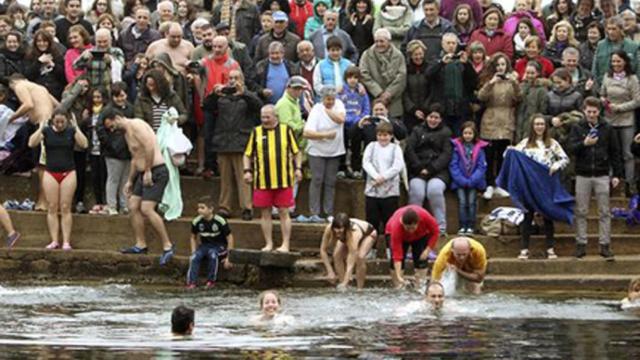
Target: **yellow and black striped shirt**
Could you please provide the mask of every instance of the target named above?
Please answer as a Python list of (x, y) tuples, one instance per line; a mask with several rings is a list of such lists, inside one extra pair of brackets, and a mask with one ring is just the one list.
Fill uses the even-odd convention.
[(261, 125), (254, 128), (251, 134), (245, 150), (245, 155), (253, 160), (253, 168), (254, 188), (262, 190), (287, 188), (293, 186), (294, 182), (294, 177), (293, 156), (298, 153), (299, 149), (292, 129), (286, 125), (282, 124), (278, 124), (274, 129), (264, 129)]

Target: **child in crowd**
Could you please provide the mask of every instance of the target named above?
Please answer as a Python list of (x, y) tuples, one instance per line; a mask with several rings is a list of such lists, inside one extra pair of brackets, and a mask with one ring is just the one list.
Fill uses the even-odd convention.
[(103, 111), (105, 104), (109, 99), (107, 91), (101, 88), (98, 88), (91, 91), (91, 96), (90, 107), (85, 110), (84, 117), (85, 118), (84, 125), (87, 131), (89, 142), (89, 163), (91, 167), (92, 181), (93, 190), (95, 201), (95, 205), (90, 212), (92, 214), (106, 214), (107, 209), (105, 209), (106, 199), (105, 193), (107, 173), (105, 159), (101, 151), (101, 146), (97, 131), (101, 112)]
[(465, 47), (468, 42), (472, 32), (475, 30), (476, 26), (471, 8), (469, 4), (462, 3), (456, 7), (454, 12), (452, 21), (459, 38), (461, 47)]
[(259, 296), (259, 302), (261, 314), (251, 318), (251, 322), (255, 325), (263, 325), (267, 323), (271, 323), (275, 325), (285, 325), (293, 323), (294, 319), (292, 316), (281, 314), (282, 306), (282, 300), (278, 292), (274, 290), (265, 290)]
[(628, 290), (628, 296), (621, 301), (621, 306), (623, 309), (631, 307), (640, 306), (640, 278), (636, 278), (631, 280)]
[(388, 220), (399, 207), (400, 184), (401, 178), (406, 169), (402, 150), (399, 145), (393, 142), (393, 126), (388, 122), (380, 122), (376, 127), (376, 135), (377, 141), (369, 143), (365, 149), (363, 157), (363, 168), (367, 175), (365, 187), (365, 201), (366, 221), (374, 226), (378, 233), (382, 233)]
[(547, 109), (547, 85), (551, 82), (547, 79), (540, 78), (541, 66), (537, 61), (532, 60), (527, 63), (525, 71), (524, 78), (520, 85), (522, 96), (522, 100), (518, 106), (516, 129), (516, 143), (528, 136), (527, 131), (529, 128), (529, 122), (533, 114), (542, 113)]
[(143, 77), (149, 67), (149, 60), (144, 54), (140, 53), (135, 56), (133, 64), (124, 74), (123, 77), (124, 81), (127, 83), (128, 93), (128, 99), (136, 99), (139, 91), (141, 90)]
[(537, 32), (530, 19), (526, 17), (520, 19), (517, 25), (517, 31), (513, 37), (515, 57), (516, 60), (525, 56), (526, 52), (526, 47), (525, 42), (529, 36), (537, 36)]
[(452, 180), (451, 188), (457, 192), (459, 204), (459, 235), (473, 235), (475, 231), (475, 224), (477, 208), (477, 191), (483, 191), (486, 187), (486, 181), (485, 174), (487, 167), (484, 149), (488, 143), (478, 138), (478, 134), (476, 126), (474, 122), (469, 121), (464, 123), (461, 128), (462, 136), (451, 140), (453, 145), (452, 158), (449, 167)]
[(344, 81), (345, 77), (345, 73), (348, 67), (353, 65), (349, 60), (343, 57), (343, 44), (339, 37), (335, 36), (330, 36), (326, 41), (327, 52), (328, 54), (326, 58), (319, 61), (313, 73), (313, 86), (316, 94), (322, 94), (324, 88), (328, 86), (334, 87), (340, 93), (345, 86)]
[[(234, 239), (227, 221), (222, 217), (214, 214), (214, 208), (210, 196), (203, 196), (198, 201), (197, 215), (192, 222), (190, 242), (192, 255), (191, 254), (189, 268), (187, 276), (187, 289), (195, 289), (197, 285), (197, 279), (202, 259), (207, 258), (209, 262), (207, 272), (207, 277), (206, 288), (214, 288), (217, 279), (218, 269), (221, 260), (225, 269), (230, 269), (232, 264), (227, 257), (228, 251), (234, 248)], [(197, 247), (197, 240), (199, 237), (201, 244)]]
[[(351, 150), (350, 138), (348, 135), (352, 129), (362, 117), (370, 115), (370, 102), (367, 93), (361, 91), (362, 84), (360, 83), (361, 75), (360, 69), (356, 66), (352, 65), (346, 69), (344, 76), (346, 84), (340, 92), (338, 96), (340, 100), (345, 104), (346, 116), (344, 128), (344, 135), (345, 148), (349, 150), (346, 158), (347, 162), (347, 167), (346, 176), (352, 178), (361, 179), (362, 175), (359, 168), (353, 168), (356, 163), (355, 158), (360, 155), (360, 147), (354, 147), (356, 154)], [(346, 175), (339, 172), (338, 177), (343, 177)]]

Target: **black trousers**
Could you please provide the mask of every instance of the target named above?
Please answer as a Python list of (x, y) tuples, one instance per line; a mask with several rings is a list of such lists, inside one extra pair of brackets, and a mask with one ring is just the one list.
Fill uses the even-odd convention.
[(387, 222), (396, 210), (398, 209), (399, 197), (395, 196), (383, 198), (366, 197), (365, 203), (366, 221), (374, 226), (379, 235), (383, 233)]
[[(529, 249), (530, 237), (532, 230), (532, 222), (534, 215), (534, 211), (529, 208), (525, 215), (524, 219), (520, 225), (521, 237), (521, 249)], [(546, 249), (553, 248), (555, 244), (554, 233), (554, 222), (548, 218), (544, 217), (544, 230), (546, 241)]]
[(74, 151), (74, 158), (76, 174), (77, 184), (76, 190), (74, 196), (74, 203), (76, 204), (79, 202), (84, 202), (85, 188), (86, 175), (87, 159), (87, 153), (84, 151)]
[(495, 182), (498, 175), (502, 166), (503, 160), (503, 155), (506, 149), (510, 144), (510, 140), (489, 140), (490, 145), (485, 148), (485, 152), (486, 156), (487, 164), (486, 178), (488, 186), (496, 186)]
[(99, 155), (89, 155), (89, 158), (91, 167), (92, 183), (93, 193), (95, 198), (96, 204), (106, 204), (106, 184), (107, 174), (106, 163), (103, 156)]

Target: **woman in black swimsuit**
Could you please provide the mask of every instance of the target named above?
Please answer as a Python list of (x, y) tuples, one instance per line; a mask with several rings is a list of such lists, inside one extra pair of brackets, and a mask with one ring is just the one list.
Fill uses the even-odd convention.
[(71, 204), (77, 185), (74, 158), (74, 147), (86, 148), (88, 144), (87, 139), (67, 113), (61, 110), (56, 110), (51, 120), (42, 122), (39, 129), (29, 138), (28, 145), (33, 148), (40, 146), (42, 141), (46, 155), (45, 173), (42, 182), (43, 189), (48, 205), (47, 221), (50, 235), (52, 242), (45, 248), (50, 249), (60, 249), (59, 233), (62, 229), (62, 250), (71, 250), (70, 238), (72, 226)]
[[(357, 288), (361, 290), (364, 286), (366, 278), (366, 257), (376, 241), (377, 233), (372, 225), (363, 220), (355, 219), (350, 219), (346, 213), (338, 213), (330, 224), (325, 228), (320, 249), (320, 254), (328, 275), (328, 279), (332, 284), (339, 280), (338, 289), (346, 289), (355, 267), (356, 273)], [(335, 273), (328, 254), (329, 248), (333, 248), (333, 263), (335, 267)]]

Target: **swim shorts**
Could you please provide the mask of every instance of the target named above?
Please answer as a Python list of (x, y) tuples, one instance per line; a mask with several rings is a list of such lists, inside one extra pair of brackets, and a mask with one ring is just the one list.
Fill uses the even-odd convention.
[(151, 169), (152, 175), (152, 180), (153, 184), (150, 186), (143, 186), (143, 180), (144, 172), (140, 172), (136, 174), (136, 178), (133, 186), (132, 195), (141, 197), (143, 201), (153, 201), (157, 203), (161, 202), (164, 192), (169, 180), (169, 173), (165, 164), (155, 166)]

